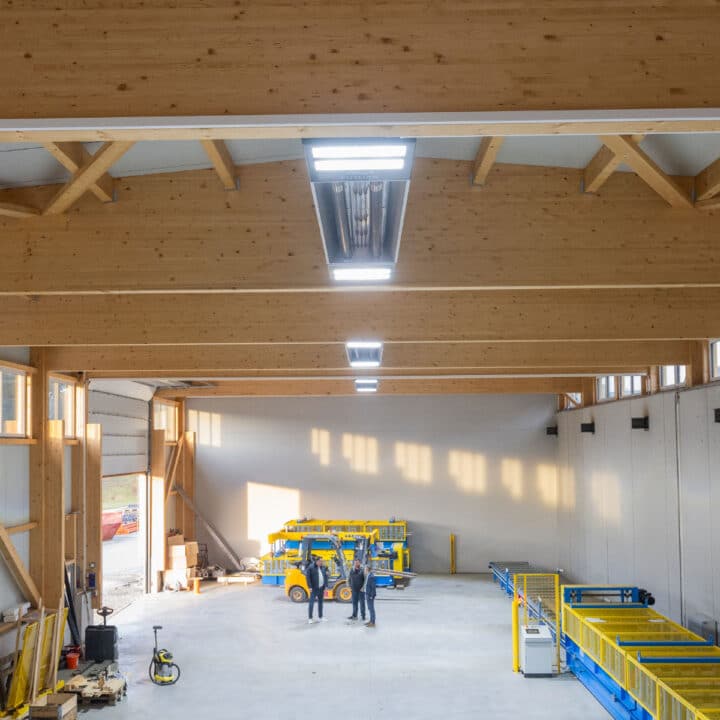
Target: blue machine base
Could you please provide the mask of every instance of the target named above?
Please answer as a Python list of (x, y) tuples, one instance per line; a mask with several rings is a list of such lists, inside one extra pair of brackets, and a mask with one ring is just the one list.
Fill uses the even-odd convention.
[(284, 585), (285, 577), (282, 575), (262, 575), (262, 584), (273, 585)]
[(593, 695), (615, 720), (652, 720), (652, 716), (623, 688), (596, 663), (581, 650), (569, 637), (564, 635), (567, 661), (568, 667)]

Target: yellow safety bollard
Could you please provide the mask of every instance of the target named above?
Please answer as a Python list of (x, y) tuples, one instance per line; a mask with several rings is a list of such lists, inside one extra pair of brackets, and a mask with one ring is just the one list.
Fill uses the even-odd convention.
[(456, 538), (455, 534), (450, 534), (450, 574), (456, 574)]
[(519, 662), (519, 619), (518, 614), (520, 602), (516, 597), (512, 603), (512, 644), (513, 672), (519, 672), (520, 667)]
[(193, 579), (193, 593), (195, 594), (199, 594), (201, 593), (200, 586), (200, 579), (201, 578), (197, 577)]

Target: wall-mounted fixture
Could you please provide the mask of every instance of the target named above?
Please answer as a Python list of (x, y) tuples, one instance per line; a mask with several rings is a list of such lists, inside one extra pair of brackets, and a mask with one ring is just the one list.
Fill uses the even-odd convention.
[(642, 417), (635, 417), (631, 418), (631, 429), (638, 429), (649, 430), (649, 416)]
[(715, 408), (714, 411), (714, 417), (715, 423), (720, 423), (720, 408)]
[(378, 341), (350, 341), (346, 343), (346, 351), (349, 363), (352, 368), (376, 368), (380, 366), (382, 357), (383, 343)]
[(587, 423), (581, 423), (580, 428), (582, 433), (588, 433), (595, 434), (595, 425), (594, 421)]
[(389, 280), (397, 260), (415, 148), (415, 140), (373, 140), (348, 141), (326, 140), (304, 140), (305, 155), (326, 258), (335, 280), (355, 282)]
[(550, 426), (546, 427), (546, 435), (551, 436), (558, 436), (558, 426)]
[(377, 392), (379, 382), (377, 378), (357, 378), (355, 381), (355, 386), (356, 392), (363, 393), (373, 393)]

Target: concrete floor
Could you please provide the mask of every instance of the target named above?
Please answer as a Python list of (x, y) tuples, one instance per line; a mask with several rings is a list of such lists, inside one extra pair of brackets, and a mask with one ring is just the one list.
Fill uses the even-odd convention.
[[(99, 709), (102, 719), (216, 718), (372, 720), (387, 717), (438, 720), (481, 718), (608, 719), (607, 714), (571, 674), (553, 679), (526, 679), (511, 672), (510, 603), (486, 576), (422, 576), (405, 591), (381, 590), (377, 602), (378, 624), (374, 630), (346, 620), (349, 606), (326, 602), (327, 623), (307, 625), (306, 605), (291, 605), (280, 588), (257, 585), (247, 587), (204, 584), (201, 597), (186, 593), (145, 596), (115, 617), (120, 630), (121, 665), (129, 680), (128, 697), (118, 706)], [(183, 673), (178, 685), (170, 687), (153, 687), (146, 675), (151, 653), (153, 624), (162, 624), (161, 642), (173, 651)]]

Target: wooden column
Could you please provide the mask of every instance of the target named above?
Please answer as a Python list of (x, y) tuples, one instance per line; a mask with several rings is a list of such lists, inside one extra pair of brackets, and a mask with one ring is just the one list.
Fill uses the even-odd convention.
[(166, 569), (166, 522), (165, 501), (166, 497), (165, 460), (165, 430), (153, 430), (151, 441), (151, 472), (149, 488), (149, 515), (150, 523), (149, 546), (149, 561), (150, 583), (151, 592), (159, 592), (162, 588), (161, 572)]
[(702, 385), (708, 383), (710, 379), (710, 369), (709, 344), (707, 340), (690, 341), (690, 363), (688, 368), (687, 379), (689, 385), (693, 386)]
[(44, 526), (43, 538), (44, 572), (41, 594), (43, 598), (58, 598), (64, 593), (65, 567), (65, 501), (64, 422), (60, 420), (47, 420), (44, 474), (43, 520)]
[(582, 378), (582, 403), (584, 407), (590, 406), (596, 404), (596, 394), (597, 386), (596, 377)]
[(77, 387), (76, 402), (77, 423), (79, 444), (72, 446), (71, 459), (72, 471), (71, 494), (71, 509), (75, 516), (76, 545), (77, 549), (76, 560), (78, 575), (82, 579), (86, 576), (85, 557), (86, 539), (86, 519), (85, 508), (86, 496), (85, 485), (87, 421), (88, 417), (87, 404), (87, 383)]
[(30, 364), (38, 370), (31, 378), (30, 426), (32, 437), (36, 440), (36, 444), (30, 446), (29, 467), (29, 512), (31, 521), (38, 524), (30, 534), (29, 545), (29, 568), (31, 577), (39, 590), (44, 586), (45, 561), (44, 548), (45, 525), (44, 518), (44, 489), (45, 443), (48, 389), (48, 380), (45, 353), (44, 348), (32, 348), (30, 354)]
[(649, 395), (657, 393), (660, 389), (659, 372), (659, 368), (656, 364), (648, 368), (648, 373), (645, 379), (645, 393)]
[[(186, 472), (185, 468), (186, 464), (186, 455), (183, 439), (185, 427), (185, 401), (181, 400), (177, 406), (177, 438), (179, 445), (178, 449), (180, 453), (177, 467), (174, 478), (175, 485), (180, 487), (186, 491), (185, 482)], [(185, 537), (190, 539), (185, 526), (185, 504), (179, 494), (174, 495), (174, 527), (180, 529)]]
[(96, 591), (92, 598), (92, 607), (98, 610), (102, 605), (102, 436), (100, 424), (87, 424), (85, 436), (86, 453), (85, 498), (85, 548), (84, 553), (86, 572), (90, 572), (91, 564), (94, 564)]
[[(184, 437), (183, 453), (184, 457), (183, 472), (183, 490), (190, 499), (194, 501), (195, 479), (195, 458), (196, 436), (194, 432), (185, 432)], [(187, 504), (183, 502), (183, 522), (182, 526), (186, 538), (190, 540), (196, 540), (196, 521), (194, 512)]]

